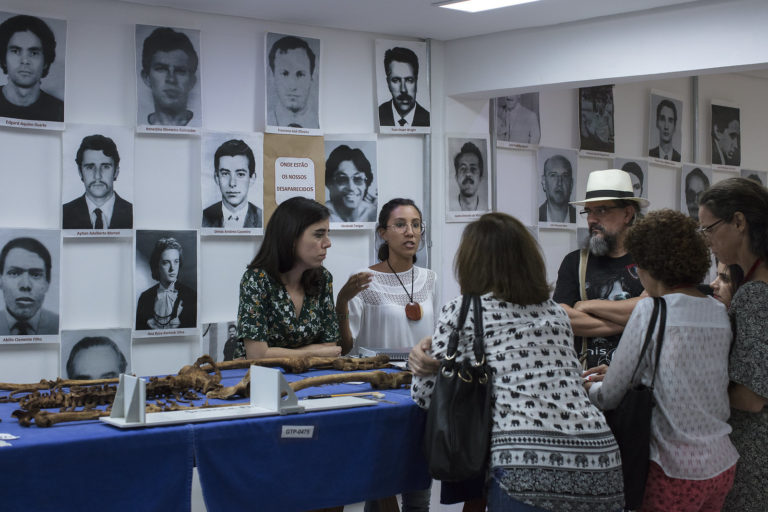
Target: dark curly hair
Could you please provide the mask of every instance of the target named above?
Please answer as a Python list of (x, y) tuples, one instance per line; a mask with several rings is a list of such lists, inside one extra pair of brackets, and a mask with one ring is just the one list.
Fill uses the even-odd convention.
[(646, 271), (653, 277), (669, 287), (698, 284), (702, 281), (710, 266), (709, 250), (703, 237), (697, 230), (697, 222), (682, 213), (668, 209), (661, 209), (649, 213), (629, 230), (624, 243), (625, 247), (631, 254), (638, 267)]

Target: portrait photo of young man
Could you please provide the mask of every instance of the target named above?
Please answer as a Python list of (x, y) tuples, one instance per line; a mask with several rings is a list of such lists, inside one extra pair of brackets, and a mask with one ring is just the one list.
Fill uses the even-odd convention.
[[(267, 81), (266, 94), (266, 118), (267, 131), (278, 133), (316, 134), (320, 127), (319, 120), (320, 47), (320, 40), (283, 34), (266, 33), (266, 75)], [(294, 130), (278, 130), (281, 127)]]
[(651, 94), (650, 99), (648, 147), (648, 156), (662, 160), (677, 162), (681, 162), (681, 138), (680, 121), (683, 111), (683, 102), (676, 98), (662, 96), (658, 94)]
[(606, 85), (583, 88), (579, 89), (580, 148), (582, 150), (609, 153), (613, 153), (615, 148), (613, 85)]
[(648, 198), (648, 162), (644, 159), (616, 157), (614, 160), (614, 168), (623, 170), (629, 174), (632, 181), (634, 197)]
[(712, 143), (711, 160), (713, 165), (741, 166), (741, 139), (740, 116), (740, 109), (736, 107), (716, 104), (711, 104), (711, 137)]
[[(0, 234), (0, 288), (2, 292), (3, 304), (0, 313), (0, 337), (15, 336), (20, 342), (29, 341), (51, 341), (41, 337), (59, 334), (60, 244), (60, 234), (58, 230), (12, 229), (1, 229)], [(2, 341), (15, 341), (4, 338)]]
[(681, 211), (698, 222), (699, 201), (703, 193), (710, 188), (712, 181), (712, 168), (695, 165), (684, 164), (682, 168), (680, 188), (681, 188)]
[(768, 183), (768, 171), (750, 170), (742, 168), (740, 172), (742, 178), (750, 179), (754, 181), (762, 186), (766, 186)]
[(428, 133), (430, 125), (429, 70), (427, 64), (425, 43), (377, 40), (376, 45), (378, 116), (379, 125), (381, 133)]
[[(130, 200), (133, 195), (133, 134), (129, 128), (108, 126), (70, 125), (63, 137), (64, 150), (63, 185), (62, 227), (66, 236), (102, 236), (125, 235), (119, 230), (131, 230), (133, 226), (133, 206)], [(118, 187), (123, 195), (116, 192)]]
[[(0, 66), (4, 75), (0, 78), (0, 117), (60, 123), (64, 121), (64, 81), (66, 29), (66, 21), (23, 15), (15, 15), (0, 12)], [(20, 124), (21, 127), (32, 127), (36, 126)]]
[(117, 378), (124, 373), (130, 373), (131, 331), (128, 327), (121, 329), (63, 330), (61, 334), (61, 376), (66, 379), (83, 380), (112, 379)]
[(208, 132), (203, 139), (203, 166), (201, 174), (201, 185), (203, 204), (201, 226), (204, 230), (204, 234), (256, 234), (254, 230), (263, 228), (263, 196), (262, 155), (261, 151), (262, 143), (261, 134), (254, 133), (246, 134)]
[(202, 116), (200, 82), (200, 61), (199, 56), (200, 34), (198, 30), (142, 25), (136, 25), (137, 79), (138, 106), (137, 119), (137, 126), (193, 127), (198, 128), (202, 126)]

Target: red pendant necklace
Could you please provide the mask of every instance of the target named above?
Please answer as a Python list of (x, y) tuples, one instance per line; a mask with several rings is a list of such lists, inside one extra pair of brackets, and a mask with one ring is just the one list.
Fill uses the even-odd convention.
[(407, 289), (400, 278), (387, 259), (386, 262), (388, 266), (395, 276), (403, 288), (410, 302), (405, 307), (406, 316), (409, 320), (416, 321), (420, 320), (422, 317), (422, 308), (420, 304), (414, 301), (414, 295), (413, 291), (414, 281), (414, 270), (413, 265), (411, 271), (411, 293), (409, 294)]
[(756, 270), (762, 262), (762, 258), (757, 258), (745, 276), (743, 282), (747, 282), (749, 281)]

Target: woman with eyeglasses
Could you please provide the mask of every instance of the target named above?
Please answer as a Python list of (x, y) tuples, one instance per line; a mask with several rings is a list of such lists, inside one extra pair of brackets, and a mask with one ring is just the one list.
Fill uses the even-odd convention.
[(376, 222), (376, 212), (375, 199), (369, 195), (369, 188), (373, 180), (373, 175), (370, 163), (363, 152), (357, 148), (351, 148), (346, 145), (340, 145), (331, 152), (326, 162), (326, 170), (325, 181), (330, 197), (325, 206), (330, 210), (330, 222)]
[(267, 357), (288, 357), (294, 355), (337, 356), (350, 350), (341, 338), (333, 300), (332, 275), (322, 265), (331, 244), (329, 236), (329, 210), (320, 203), (303, 197), (294, 197), (281, 203), (273, 213), (267, 225), (260, 249), (244, 273), (240, 285), (237, 334), (239, 342), (234, 356), (251, 359)]
[[(585, 372), (585, 386), (592, 402), (602, 409), (609, 410), (616, 408), (631, 387), (639, 383), (653, 387), (654, 408), (651, 417), (649, 468), (640, 512), (710, 512), (719, 510), (733, 482), (738, 453), (729, 439), (728, 366), (728, 354), (732, 337), (727, 311), (723, 304), (701, 292), (698, 287), (710, 266), (709, 252), (703, 239), (696, 231), (696, 222), (681, 212), (663, 209), (650, 212), (628, 231), (624, 244), (636, 262), (638, 275), (649, 297), (638, 301), (626, 325), (610, 365), (591, 368)], [(660, 319), (656, 322), (652, 339), (645, 353), (640, 357), (654, 304), (652, 297), (663, 297), (666, 303), (665, 327), (657, 367), (655, 355), (658, 345)]]
[(731, 438), (741, 457), (738, 465), (733, 489), (727, 498), (723, 510), (744, 512), (765, 510), (768, 502), (768, 441), (768, 410), (765, 406), (768, 401), (768, 190), (753, 181), (742, 178), (729, 178), (715, 184), (701, 196), (699, 203), (700, 230), (704, 234), (713, 253), (724, 264), (737, 264), (744, 272), (743, 282), (733, 296), (729, 313), (735, 328), (729, 363), (731, 417), (729, 421), (733, 430)]
[[(415, 265), (417, 252), (424, 232), (424, 224), (421, 212), (411, 199), (396, 198), (389, 201), (381, 209), (376, 230), (383, 242), (378, 251), (379, 262), (364, 271), (354, 274), (339, 292), (336, 309), (338, 313), (342, 338), (346, 344), (375, 349), (382, 348), (397, 348), (406, 352), (422, 338), (431, 335), (435, 326), (434, 310), (436, 275), (434, 271)], [(430, 488), (402, 494), (402, 511), (425, 511), (429, 509)], [(368, 502), (365, 507), (366, 511), (373, 512), (377, 510), (375, 502)]]

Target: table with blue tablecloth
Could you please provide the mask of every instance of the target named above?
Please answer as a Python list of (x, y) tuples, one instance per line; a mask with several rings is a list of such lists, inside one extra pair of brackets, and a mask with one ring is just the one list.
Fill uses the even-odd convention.
[[(243, 510), (278, 511), (300, 511), (357, 502), (427, 487), (430, 482), (421, 447), (425, 414), (411, 401), (408, 389), (385, 390), (385, 400), (373, 406), (281, 416), (272, 416), (148, 428), (120, 429), (95, 421), (57, 424), (49, 428), (21, 427), (10, 412), (18, 408), (16, 403), (0, 403), (0, 432), (20, 436), (0, 449), (0, 511), (86, 511), (90, 510), (129, 511), (189, 511), (193, 466), (197, 466), (205, 504), (209, 512)], [(298, 398), (310, 395), (370, 391), (370, 384), (337, 384), (297, 391)], [(311, 438), (283, 438), (283, 426), (313, 426)], [(222, 383), (229, 386), (239, 381), (246, 370), (222, 371)], [(335, 372), (313, 371), (298, 375), (285, 375), (288, 381)]]

